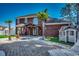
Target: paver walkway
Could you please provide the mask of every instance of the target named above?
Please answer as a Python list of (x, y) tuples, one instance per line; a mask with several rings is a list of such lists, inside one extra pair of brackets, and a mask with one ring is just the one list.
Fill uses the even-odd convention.
[(57, 49), (55, 48), (59, 49), (57, 48), (62, 48), (62, 47), (54, 45), (49, 45), (37, 40), (23, 40), (19, 41), (4, 41), (4, 43), (2, 42), (0, 42), (0, 50), (6, 51), (5, 52), (6, 56), (48, 56), (49, 55), (47, 51), (51, 49)]

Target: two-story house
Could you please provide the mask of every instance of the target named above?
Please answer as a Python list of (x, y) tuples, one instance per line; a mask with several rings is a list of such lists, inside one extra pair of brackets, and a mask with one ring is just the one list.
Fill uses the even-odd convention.
[(37, 14), (32, 14), (28, 15), (17, 17), (16, 22), (16, 33), (20, 32), (18, 33), (21, 35), (42, 35), (42, 28), (40, 24), (41, 24), (41, 21), (39, 21), (36, 15)]
[(66, 21), (60, 20), (55, 18), (51, 18), (49, 17), (45, 23), (45, 27), (43, 28), (42, 25), (43, 25), (41, 20), (38, 20), (37, 16), (35, 15), (37, 14), (32, 14), (28, 15), (17, 17), (16, 22), (16, 34), (19, 33), (21, 35), (40, 35), (40, 37), (43, 33), (43, 29), (44, 29), (44, 35), (49, 36), (58, 36), (59, 34), (59, 30), (61, 27), (62, 26), (68, 26), (70, 23)]

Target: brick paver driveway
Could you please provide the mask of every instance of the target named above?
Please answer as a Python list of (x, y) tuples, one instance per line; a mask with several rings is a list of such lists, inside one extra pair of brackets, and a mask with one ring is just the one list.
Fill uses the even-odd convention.
[(15, 41), (11, 42), (13, 41), (8, 41), (8, 43), (6, 43), (0, 44), (0, 50), (6, 51), (5, 52), (7, 57), (8, 56), (48, 56), (49, 55), (47, 51), (51, 49), (61, 48), (61, 47), (54, 45), (49, 45), (37, 40), (30, 40), (26, 41), (22, 40), (23, 41)]

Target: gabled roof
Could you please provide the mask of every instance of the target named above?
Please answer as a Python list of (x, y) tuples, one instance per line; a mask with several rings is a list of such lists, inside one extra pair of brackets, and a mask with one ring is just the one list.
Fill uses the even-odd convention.
[(62, 26), (60, 30), (61, 31), (68, 30), (66, 29), (71, 29), (78, 30), (76, 27), (72, 26)]
[[(70, 22), (62, 19), (54, 18), (53, 18), (49, 16), (46, 22), (47, 23), (57, 23), (68, 22), (68, 23)], [(24, 17), (29, 18), (37, 17), (37, 15), (35, 14), (27, 14), (29, 15), (20, 16), (16, 18), (26, 18)]]
[(62, 26), (59, 31), (64, 31), (66, 27), (67, 28), (69, 26)]
[(32, 17), (36, 17), (36, 14), (27, 14), (29, 15), (20, 16), (16, 18), (21, 18), (28, 17), (26, 18)]
[(63, 30), (69, 29), (73, 29), (78, 30), (76, 27), (72, 26), (69, 26)]
[(30, 27), (36, 27), (36, 25), (32, 24), (28, 24), (25, 26)]
[(69, 23), (69, 21), (66, 21), (62, 19), (53, 18), (49, 18), (46, 22), (47, 23), (56, 23), (67, 22)]

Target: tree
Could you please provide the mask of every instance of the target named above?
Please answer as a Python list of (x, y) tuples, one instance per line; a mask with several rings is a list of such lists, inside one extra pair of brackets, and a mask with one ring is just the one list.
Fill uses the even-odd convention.
[(11, 26), (12, 20), (7, 20), (4, 22), (8, 24), (9, 34), (9, 40), (11, 40), (11, 34), (10, 36), (11, 31), (9, 30), (11, 30)]
[(48, 18), (48, 16), (47, 9), (43, 10), (45, 11), (39, 12), (37, 14), (38, 19), (42, 21), (42, 26), (43, 30), (42, 34), (44, 39), (44, 30), (45, 24), (44, 23)]
[(65, 19), (69, 21), (74, 25), (75, 25), (76, 20), (76, 16), (75, 18), (76, 10), (75, 12), (76, 8), (75, 10), (76, 6), (75, 7), (76, 4), (69, 3), (65, 5), (61, 10), (61, 16)]
[(79, 4), (76, 4), (75, 7), (77, 14), (77, 21), (76, 26), (79, 27)]
[(39, 20), (45, 21), (49, 18), (48, 17), (47, 9), (43, 10), (45, 11), (39, 12), (38, 11), (37, 16)]
[(70, 18), (71, 14), (70, 16), (71, 8), (70, 10), (71, 4), (66, 4), (65, 7), (61, 8), (61, 16), (69, 16)]

